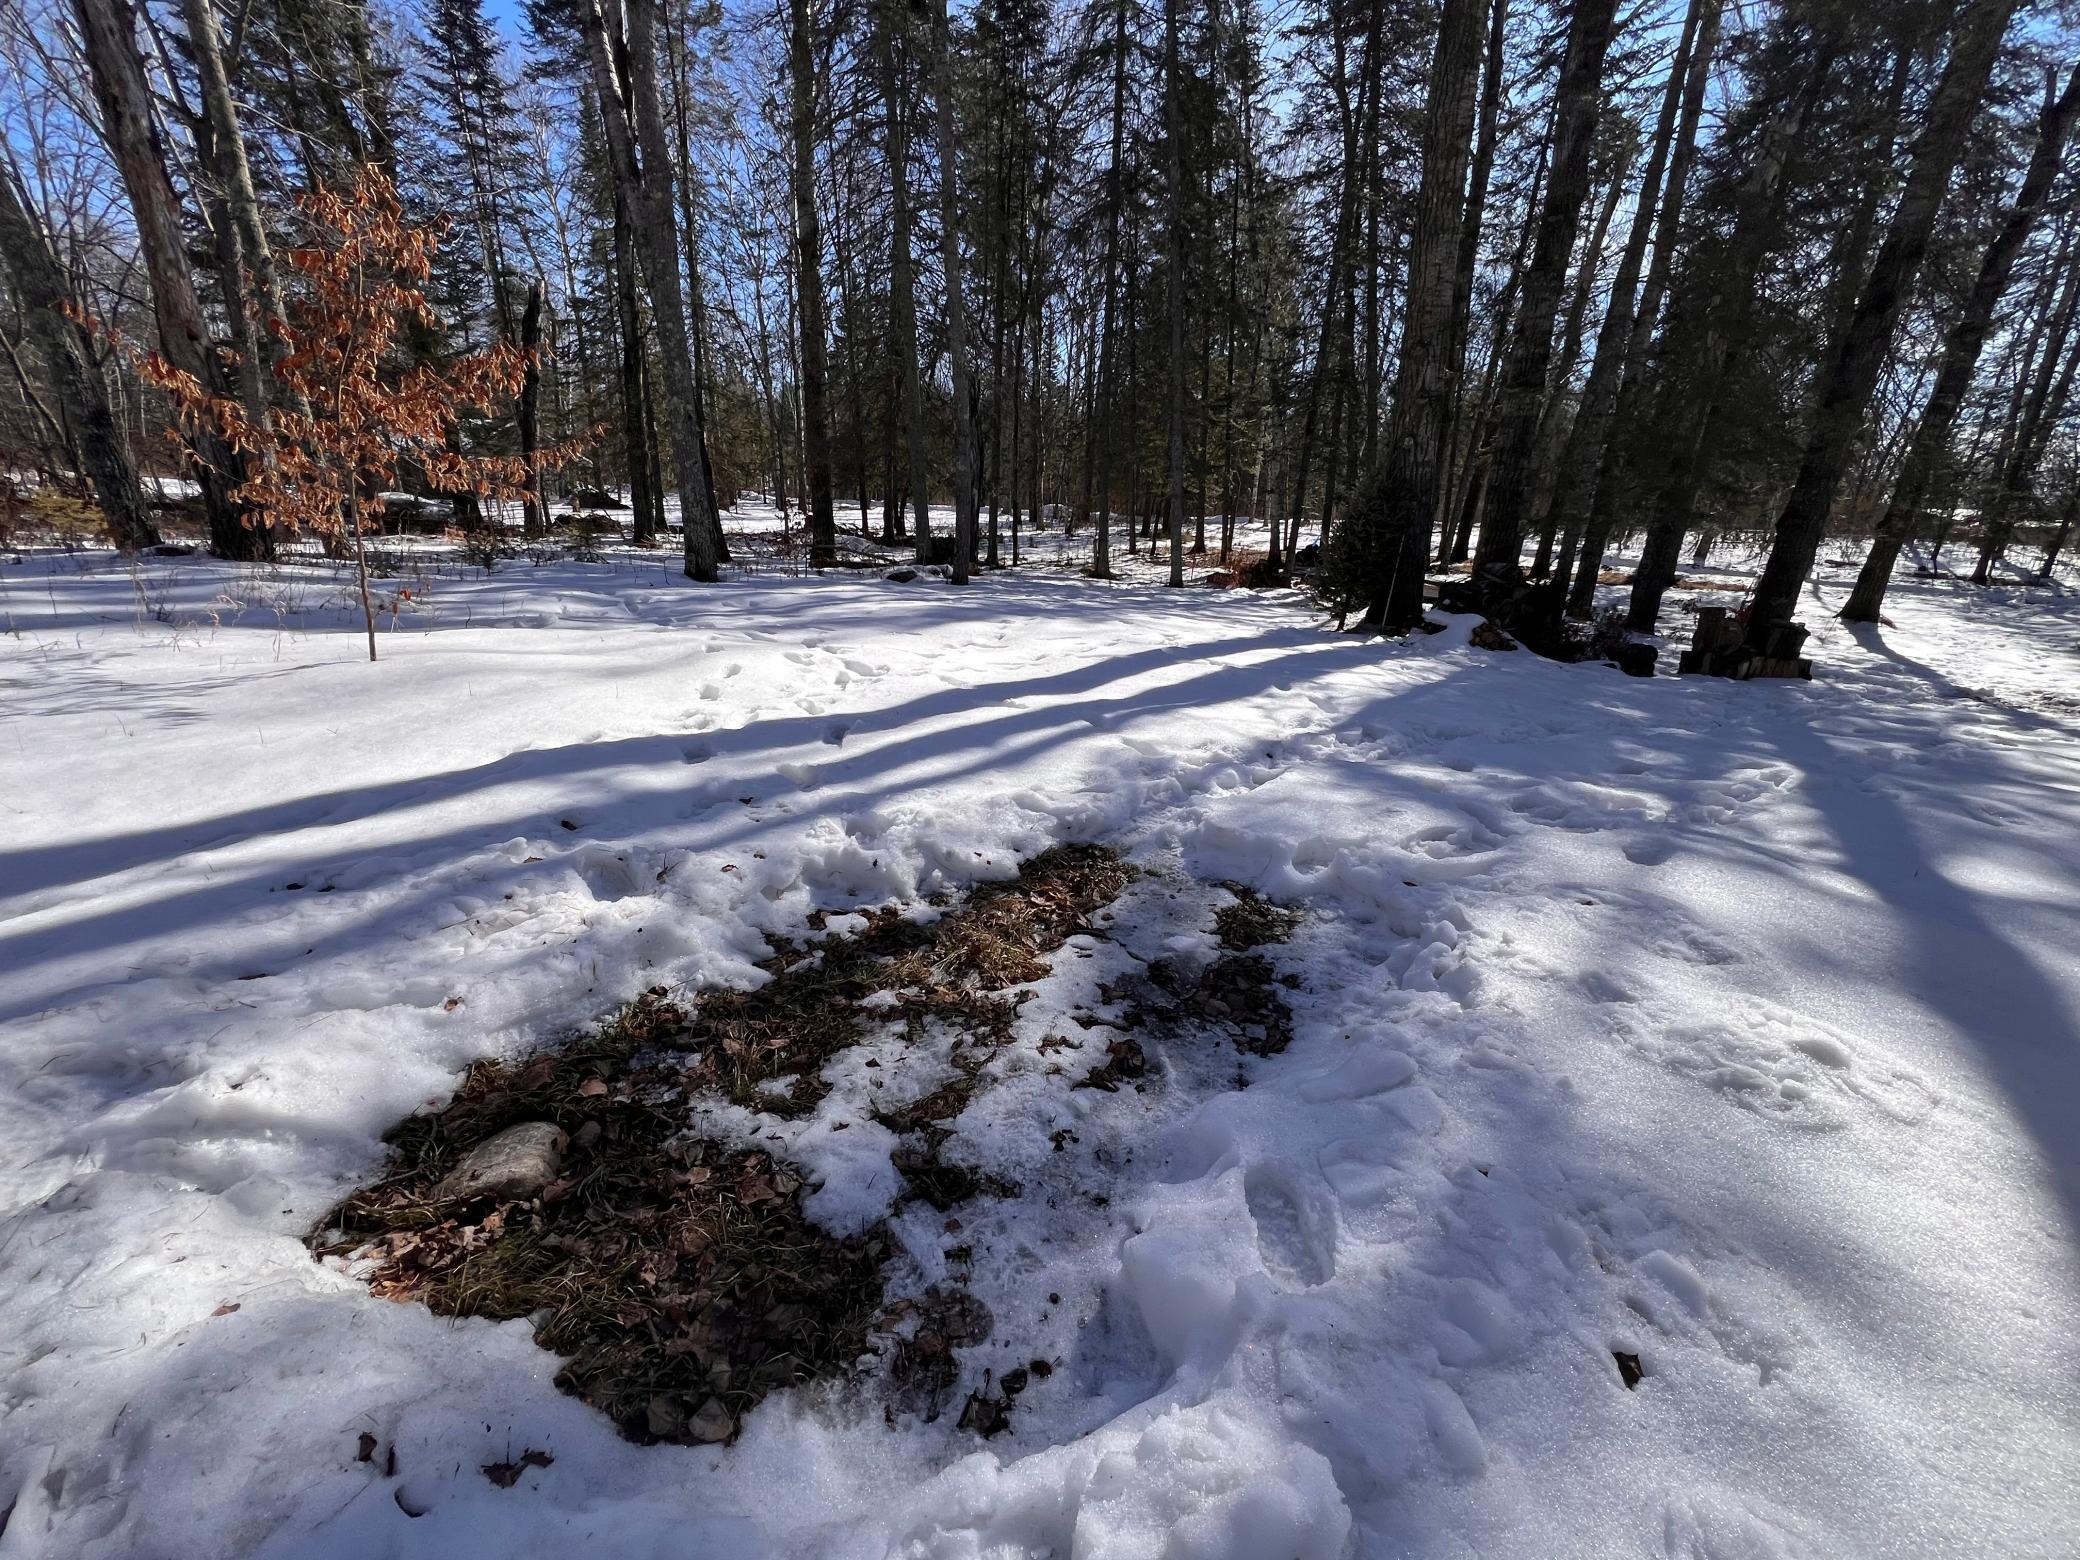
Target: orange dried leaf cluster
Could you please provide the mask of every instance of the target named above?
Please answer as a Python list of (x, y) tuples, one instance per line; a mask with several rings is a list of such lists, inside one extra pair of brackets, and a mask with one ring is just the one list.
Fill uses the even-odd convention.
[[(247, 509), (246, 521), (327, 535), (359, 533), (368, 517), (384, 511), (384, 492), (397, 488), (406, 465), (419, 470), (432, 491), (518, 500), (529, 488), (530, 463), (518, 457), (462, 454), (453, 445), (457, 414), (507, 404), (520, 392), (528, 357), (503, 343), (481, 353), (440, 362), (398, 363), (397, 340), (406, 329), (439, 330), (441, 322), (424, 295), (439, 232), (410, 225), (390, 180), (375, 167), (363, 167), (348, 190), (311, 192), (298, 200), (310, 237), (284, 258), (303, 283), (284, 323), (273, 326), (283, 350), (275, 371), (278, 392), (257, 416), (239, 400), (214, 393), (154, 353), (141, 361), (142, 376), (168, 395), (188, 433), (212, 433), (246, 457), (247, 478), (233, 495)], [(536, 455), (535, 469), (568, 459), (561, 451)]]

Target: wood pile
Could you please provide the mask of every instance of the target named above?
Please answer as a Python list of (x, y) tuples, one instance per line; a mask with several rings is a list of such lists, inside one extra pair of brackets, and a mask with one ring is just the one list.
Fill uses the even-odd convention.
[(1760, 650), (1746, 643), (1747, 626), (1745, 618), (1720, 605), (1697, 608), (1691, 646), (1679, 659), (1678, 671), (1745, 680), (1758, 677), (1785, 677), (1812, 678), (1812, 661), (1800, 654), (1809, 632), (1802, 624), (1786, 621), (1769, 624)]

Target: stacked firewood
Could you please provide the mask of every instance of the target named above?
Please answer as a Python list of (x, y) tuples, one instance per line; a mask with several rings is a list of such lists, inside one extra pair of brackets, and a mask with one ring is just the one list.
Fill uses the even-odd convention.
[(1785, 620), (1768, 624), (1758, 647), (1750, 643), (1745, 613), (1735, 613), (1720, 605), (1697, 608), (1691, 647), (1679, 657), (1679, 672), (1721, 676), (1742, 680), (1758, 677), (1812, 677), (1812, 661), (1800, 654), (1809, 632), (1803, 625)]

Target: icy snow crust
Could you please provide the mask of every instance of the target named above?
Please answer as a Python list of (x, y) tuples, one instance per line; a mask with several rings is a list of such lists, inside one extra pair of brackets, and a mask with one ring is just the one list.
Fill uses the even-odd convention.
[[(1398, 646), (1326, 634), (1298, 599), (995, 576), (966, 589), (845, 578), (691, 588), (659, 563), (524, 567), (414, 592), (367, 666), (336, 584), (163, 559), (141, 578), (98, 556), (7, 566), (0, 913), (0, 1556), (1056, 1557), (1060, 1560), (1330, 1560), (1344, 1556), (2055, 1556), (2080, 1548), (2077, 1006), (2080, 1002), (2080, 669), (2065, 600), (1901, 586), (1892, 629), (1851, 637), (1812, 603), (1822, 682), (1650, 681), (1469, 648), (1466, 621)], [(943, 1274), (962, 1241), (997, 1333), (965, 1354), (962, 1391), (1031, 1356), (1052, 1359), (994, 1441), (836, 1389), (769, 1398), (733, 1448), (633, 1447), (553, 1383), (525, 1323), (456, 1322), (372, 1298), (299, 1244), (321, 1211), (380, 1166), (383, 1128), (448, 1094), (466, 1062), (554, 1038), (654, 983), (746, 984), (770, 933), (801, 935), (809, 914), (960, 889), (1063, 839), (1114, 842), (1146, 870), (1108, 929), (1060, 954), (955, 1143), (1011, 1166), (1026, 1195), (967, 1206), (958, 1236), (919, 1203), (892, 1215), (913, 1282)], [(1208, 959), (1224, 879), (1310, 912), (1276, 964), (1294, 978), (1295, 1043), (1268, 1059), (1151, 1037), (1145, 1089), (1073, 1090), (1037, 1048), (1050, 1035), (1083, 1041), (1072, 1075), (1104, 1055), (1107, 987), (1151, 958)], [(890, 1212), (888, 1144), (856, 1118), (866, 1047), (835, 1063), (832, 1097), (803, 1122), (729, 1121), (825, 1178), (815, 1211), (841, 1229)], [(499, 1489), (479, 1469), (536, 1448), (555, 1459)], [(1645, 1377), (1628, 1392), (1612, 1351), (1639, 1355)]]

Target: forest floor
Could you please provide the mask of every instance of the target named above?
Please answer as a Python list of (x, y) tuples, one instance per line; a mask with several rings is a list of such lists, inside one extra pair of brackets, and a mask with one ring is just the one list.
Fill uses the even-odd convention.
[[(369, 665), (346, 585), (332, 572), (35, 552), (0, 568), (0, 1557), (769, 1556), (1255, 1560), (1407, 1556), (2069, 1556), (2080, 1535), (2080, 597), (1903, 580), (1883, 629), (1833, 623), (1847, 571), (1822, 571), (1810, 683), (1647, 678), (1472, 647), (1466, 617), (1400, 644), (1332, 633), (1299, 595), (1091, 584), (1062, 569), (944, 581), (761, 574), (699, 589), (663, 558), (422, 568), (381, 580), (383, 661)], [(832, 1261), (878, 1263), (807, 1384), (769, 1392), (726, 1380), (616, 1419), (560, 1389), (544, 1318), (439, 1315), (336, 1241), (340, 1204), (426, 1140), (507, 1086), (568, 1092), (541, 1107), (571, 1125), (638, 1103), (674, 1187), (730, 1185)], [(723, 1038), (777, 1035), (775, 1065), (729, 1083)], [(610, 1280), (649, 1305), (672, 1274), (623, 1264)], [(758, 1275), (768, 1332), (802, 1314)], [(678, 1359), (709, 1348), (682, 1295)], [(502, 1238), (445, 1225), (452, 1250)]]

